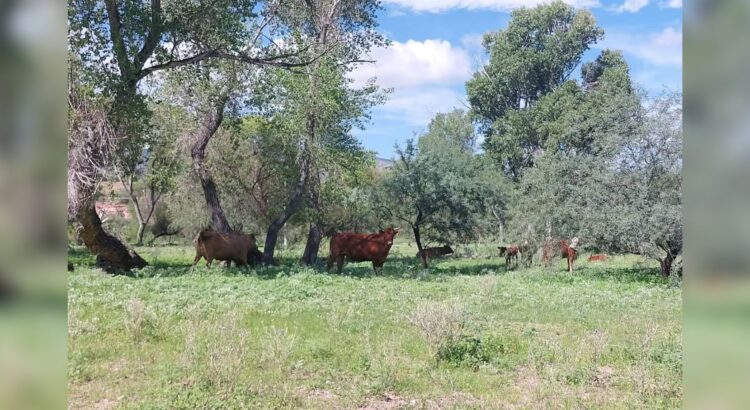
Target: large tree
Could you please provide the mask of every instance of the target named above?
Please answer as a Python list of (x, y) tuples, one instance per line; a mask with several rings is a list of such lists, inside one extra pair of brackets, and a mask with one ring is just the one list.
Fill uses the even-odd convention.
[(560, 1), (532, 8), (522, 8), (512, 11), (510, 21), (506, 29), (485, 35), (484, 44), (490, 58), (488, 64), (481, 68), (466, 85), (472, 115), (476, 118), (485, 137), (485, 149), (495, 157), (509, 176), (518, 181), (524, 169), (530, 166), (533, 161), (533, 153), (539, 149), (541, 144), (534, 133), (527, 133), (529, 119), (521, 112), (532, 106), (543, 97), (568, 81), (587, 50), (603, 36), (603, 30), (597, 26), (591, 12), (584, 10), (576, 10)]
[[(114, 152), (139, 150), (139, 139), (147, 125), (149, 114), (140, 85), (142, 80), (158, 72), (216, 58), (240, 62), (245, 64), (287, 67), (299, 67), (308, 64), (315, 55), (305, 54), (305, 60), (300, 57), (304, 49), (286, 49), (267, 39), (287, 34), (291, 25), (295, 28), (314, 18), (317, 11), (311, 1), (277, 1), (231, 0), (197, 3), (124, 0), (69, 0), (69, 43), (71, 51), (82, 59), (81, 80), (91, 85), (94, 92), (108, 96), (107, 118), (117, 138)], [(128, 256), (119, 240), (109, 241), (117, 246), (92, 242), (109, 235), (104, 232), (92, 201), (73, 198), (68, 199), (82, 207), (74, 211), (75, 217), (82, 226), (82, 236), (87, 247), (106, 261), (111, 270), (129, 270)], [(210, 121), (205, 121), (206, 126), (211, 129)]]

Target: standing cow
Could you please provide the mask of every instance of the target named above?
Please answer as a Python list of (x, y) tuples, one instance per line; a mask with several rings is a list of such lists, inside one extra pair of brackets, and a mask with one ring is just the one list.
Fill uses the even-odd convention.
[(515, 260), (516, 267), (518, 264), (518, 256), (520, 252), (520, 249), (518, 245), (511, 245), (509, 246), (501, 246), (497, 248), (500, 250), (500, 257), (505, 256), (506, 262), (506, 269), (510, 268), (511, 261)]
[(239, 266), (245, 266), (248, 262), (248, 256), (253, 254), (257, 249), (255, 236), (253, 235), (222, 233), (207, 228), (200, 231), (193, 241), (196, 247), (196, 255), (194, 260), (193, 267), (199, 262), (201, 258), (205, 258), (208, 267), (210, 267), (213, 260), (227, 261), (229, 263), (234, 262)]
[[(573, 263), (577, 257), (577, 252), (576, 248), (579, 243), (579, 239), (575, 237), (571, 239), (570, 243), (564, 239), (559, 241), (559, 247), (561, 256), (567, 260), (568, 272), (573, 272)], [(553, 242), (549, 240), (544, 244), (542, 262), (547, 266), (552, 256)]]
[(330, 271), (333, 264), (336, 260), (338, 273), (341, 273), (343, 267), (344, 259), (357, 262), (366, 261), (372, 261), (373, 269), (376, 273), (383, 266), (393, 242), (394, 238), (399, 232), (399, 228), (388, 228), (377, 233), (369, 234), (361, 234), (349, 232), (344, 232), (334, 233), (330, 241), (330, 250), (327, 265), (327, 271)]

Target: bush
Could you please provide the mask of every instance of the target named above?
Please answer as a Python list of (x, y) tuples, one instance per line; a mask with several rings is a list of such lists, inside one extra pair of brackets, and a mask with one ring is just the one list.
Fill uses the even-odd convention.
[(442, 347), (453, 343), (461, 336), (461, 332), (466, 322), (466, 314), (463, 308), (459, 306), (436, 302), (429, 302), (417, 307), (408, 318), (409, 322), (420, 329), (424, 338), (431, 355), (436, 356)]

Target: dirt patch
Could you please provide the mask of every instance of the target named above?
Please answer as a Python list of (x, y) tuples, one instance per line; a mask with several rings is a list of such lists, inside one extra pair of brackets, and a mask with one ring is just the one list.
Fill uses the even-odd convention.
[(95, 206), (96, 210), (99, 215), (104, 215), (110, 217), (121, 217), (127, 220), (129, 220), (131, 217), (127, 204), (123, 204), (106, 201), (96, 201)]
[(337, 398), (336, 394), (328, 390), (322, 389), (308, 389), (303, 387), (297, 388), (297, 394), (301, 397), (310, 400), (332, 400)]
[(597, 371), (593, 378), (593, 382), (594, 386), (607, 387), (610, 385), (615, 374), (615, 370), (609, 366), (602, 366), (597, 368)]
[(436, 410), (460, 408), (484, 408), (479, 400), (468, 394), (460, 392), (455, 392), (448, 396), (438, 398), (424, 399), (411, 398), (411, 399), (404, 398), (392, 393), (386, 393), (379, 397), (368, 400), (366, 405), (358, 408), (361, 410), (402, 409), (423, 409)]

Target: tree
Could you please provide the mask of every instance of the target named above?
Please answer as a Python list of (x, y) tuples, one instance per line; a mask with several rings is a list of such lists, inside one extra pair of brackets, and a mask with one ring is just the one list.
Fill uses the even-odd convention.
[(492, 206), (502, 203), (502, 190), (498, 188), (498, 178), (489, 175), (483, 157), (475, 154), (472, 149), (473, 133), (467, 133), (469, 120), (464, 113), (457, 111), (446, 115), (440, 114), (431, 123), (426, 134), (420, 137), (416, 145), (413, 140), (407, 140), (405, 147), (397, 150), (399, 157), (394, 166), (384, 178), (381, 196), (377, 201), (382, 212), (392, 219), (407, 223), (413, 232), (416, 244), (422, 256), (422, 266), (427, 267), (427, 260), (422, 252), (424, 239), (447, 242), (473, 237), (482, 220), (490, 213)]
[[(280, 1), (257, 1), (249, 0), (188, 3), (171, 1), (163, 6), (161, 0), (152, 0), (148, 3), (132, 0), (107, 0), (101, 1), (69, 0), (69, 42), (71, 51), (82, 58), (81, 79), (99, 93), (110, 97), (106, 111), (109, 123), (117, 136), (115, 152), (139, 152), (139, 137), (143, 132), (150, 114), (139, 85), (143, 79), (159, 72), (189, 65), (210, 59), (223, 59), (256, 66), (299, 67), (310, 63), (300, 58), (301, 50), (286, 50), (274, 42), (266, 41), (266, 37), (285, 34), (288, 28), (287, 22), (301, 24), (317, 11), (308, 1), (296, 1), (282, 5)], [(69, 201), (92, 208), (75, 210), (75, 214), (85, 235), (93, 238), (106, 237), (92, 203), (82, 199), (69, 198)], [(130, 265), (123, 244), (112, 246), (101, 244), (111, 250), (100, 255), (114, 269), (128, 270)], [(298, 10), (305, 10), (302, 16), (289, 14)], [(93, 246), (86, 245), (93, 252)]]
[(530, 154), (541, 147), (533, 132), (527, 133), (529, 117), (522, 111), (532, 106), (544, 96), (565, 83), (578, 65), (585, 51), (603, 36), (603, 30), (597, 26), (591, 13), (585, 10), (577, 10), (559, 1), (529, 9), (523, 8), (513, 11), (507, 29), (485, 35), (484, 44), (490, 56), (489, 63), (473, 76), (466, 84), (472, 115), (478, 122), (485, 137), (485, 149), (493, 154), (508, 176), (517, 181), (525, 168), (532, 166), (529, 155), (520, 155), (518, 148)]
[[(180, 163), (175, 143), (182, 129), (179, 122), (186, 117), (172, 107), (162, 104), (152, 109), (151, 125), (144, 140), (145, 147), (144, 151), (137, 151), (129, 156), (122, 153), (115, 155), (115, 174), (130, 198), (134, 208), (138, 225), (138, 229), (136, 237), (136, 245), (142, 245), (146, 227), (154, 216), (162, 198), (174, 189), (176, 176), (179, 171)], [(157, 233), (168, 234), (168, 229)]]
[[(281, 88), (279, 96), (285, 102), (285, 110), (278, 115), (290, 135), (297, 138), (298, 154), (293, 163), (297, 173), (296, 180), (292, 185), (285, 205), (268, 226), (263, 252), (264, 262), (272, 262), (279, 231), (283, 228), (287, 221), (307, 203), (314, 209), (320, 209), (320, 189), (326, 166), (320, 162), (325, 151), (356, 147), (355, 141), (348, 133), (353, 126), (361, 126), (369, 107), (381, 101), (373, 81), (362, 90), (351, 90), (345, 75), (352, 63), (361, 62), (360, 56), (372, 47), (385, 44), (385, 39), (375, 31), (375, 13), (381, 8), (378, 1), (343, 1), (319, 0), (308, 3), (320, 11), (302, 34), (304, 38), (313, 39), (312, 53), (316, 51), (316, 47), (328, 47), (332, 44), (338, 46), (329, 53), (303, 69), (300, 76), (288, 75), (280, 79)], [(323, 230), (321, 221), (312, 221), (302, 262), (309, 264), (313, 262), (317, 254)]]

